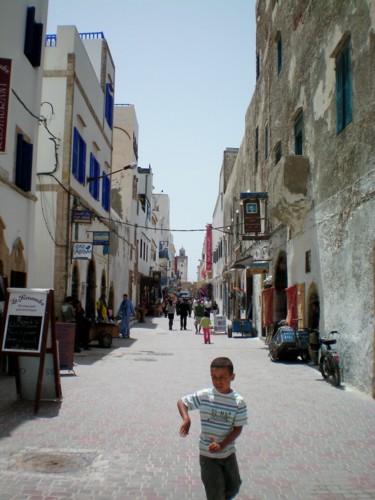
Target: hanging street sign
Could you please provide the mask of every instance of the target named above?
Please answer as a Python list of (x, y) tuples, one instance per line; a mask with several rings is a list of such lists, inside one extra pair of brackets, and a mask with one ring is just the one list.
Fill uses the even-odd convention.
[(73, 243), (73, 253), (72, 258), (74, 259), (78, 259), (91, 260), (92, 258), (92, 253), (93, 245), (90, 243)]
[(93, 234), (93, 245), (97, 245), (108, 246), (109, 244), (109, 231), (94, 231)]

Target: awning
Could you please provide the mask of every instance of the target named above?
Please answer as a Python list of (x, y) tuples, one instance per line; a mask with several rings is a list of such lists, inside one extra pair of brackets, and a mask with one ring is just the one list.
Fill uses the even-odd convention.
[(252, 254), (245, 257), (237, 260), (236, 260), (230, 269), (243, 269), (248, 268), (253, 274), (262, 273), (269, 270), (269, 261), (265, 260), (254, 260)]

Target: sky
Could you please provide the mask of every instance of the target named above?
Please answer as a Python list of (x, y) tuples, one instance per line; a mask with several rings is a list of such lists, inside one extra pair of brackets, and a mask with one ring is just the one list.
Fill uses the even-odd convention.
[(255, 87), (255, 0), (49, 0), (47, 34), (56, 33), (58, 25), (75, 25), (79, 32), (104, 32), (115, 66), (115, 104), (134, 104), (139, 126), (138, 166), (152, 168), (154, 193), (168, 193), (170, 200), (170, 223), (177, 256), (182, 246), (188, 258), (188, 281), (197, 281), (197, 267), (202, 254), (205, 231), (206, 224), (211, 223), (219, 188), (219, 176), (226, 147), (240, 147), (245, 131), (245, 114)]

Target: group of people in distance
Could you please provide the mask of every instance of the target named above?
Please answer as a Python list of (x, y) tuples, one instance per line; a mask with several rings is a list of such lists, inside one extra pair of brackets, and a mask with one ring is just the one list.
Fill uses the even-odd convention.
[(211, 314), (215, 317), (219, 312), (219, 308), (215, 300), (208, 299), (194, 300), (193, 305), (188, 298), (178, 299), (170, 295), (165, 301), (163, 306), (163, 310), (165, 317), (168, 317), (168, 322), (169, 330), (173, 330), (173, 322), (176, 313), (180, 318), (180, 330), (187, 330), (187, 317), (191, 315), (192, 308), (194, 312), (194, 317), (195, 333), (198, 334), (203, 330), (204, 340), (205, 344), (210, 343), (210, 332), (215, 329), (211, 322)]

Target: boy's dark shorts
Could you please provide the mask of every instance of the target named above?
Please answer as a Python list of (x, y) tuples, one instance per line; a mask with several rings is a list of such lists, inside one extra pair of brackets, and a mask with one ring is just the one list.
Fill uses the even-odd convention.
[(242, 480), (241, 482), (238, 465), (235, 453), (226, 458), (211, 458), (200, 455), (201, 478), (205, 488), (207, 500), (221, 500), (233, 498), (239, 491)]

